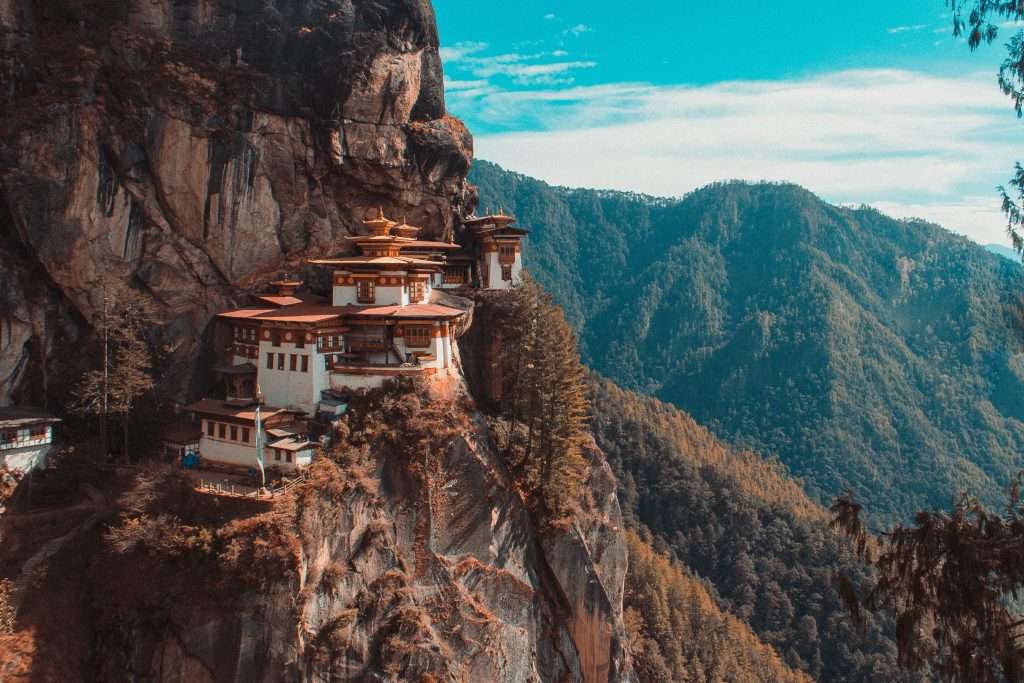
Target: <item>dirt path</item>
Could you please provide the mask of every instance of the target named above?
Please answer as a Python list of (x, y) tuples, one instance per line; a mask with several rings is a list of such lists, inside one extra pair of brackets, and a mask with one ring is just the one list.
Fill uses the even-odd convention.
[(85, 490), (90, 499), (90, 503), (82, 503), (60, 510), (53, 510), (29, 514), (18, 518), (23, 519), (42, 514), (50, 515), (88, 508), (96, 512), (67, 533), (48, 542), (27, 560), (23, 564), (13, 585), (9, 598), (9, 606), (17, 613), (38, 570), (72, 538), (81, 532), (93, 526), (108, 514), (110, 503), (100, 492), (90, 485), (86, 485)]

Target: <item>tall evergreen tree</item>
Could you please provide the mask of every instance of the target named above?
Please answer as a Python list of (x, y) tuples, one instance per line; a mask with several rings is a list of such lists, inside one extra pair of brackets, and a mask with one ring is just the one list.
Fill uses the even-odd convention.
[(527, 276), (511, 293), (510, 333), (505, 354), (510, 366), (511, 386), (502, 412), (508, 423), (506, 451), (517, 479), (552, 520), (570, 513), (584, 476), (585, 464), (582, 453), (589, 407), (585, 371), (580, 361), (575, 335), (560, 309), (536, 282)]

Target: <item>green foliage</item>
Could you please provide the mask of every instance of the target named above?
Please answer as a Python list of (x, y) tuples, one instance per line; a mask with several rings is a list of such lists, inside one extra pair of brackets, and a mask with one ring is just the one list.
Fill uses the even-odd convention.
[(502, 357), (509, 363), (510, 388), (501, 410), (506, 423), (503, 447), (517, 482), (547, 521), (554, 521), (572, 513), (585, 473), (585, 463), (582, 453), (589, 408), (583, 367), (580, 363), (575, 337), (561, 310), (529, 276), (524, 276), (523, 282), (510, 293), (511, 312), (506, 327)]
[(918, 510), (946, 506), (965, 487), (989, 503), (1024, 460), (1024, 358), (1013, 319), (1024, 284), (1024, 269), (959, 237), (920, 221), (894, 221), (873, 210), (833, 207), (793, 185), (727, 183), (712, 186), (675, 201), (619, 193), (557, 188), (477, 161), (469, 178), (479, 186), (482, 203), (509, 208), (532, 232), (523, 257), (532, 274), (565, 310), (579, 334), (584, 362), (624, 387), (649, 393), (676, 405), (731, 442), (779, 458), (819, 503), (851, 489), (880, 520), (907, 519)]
[[(776, 465), (726, 447), (685, 414), (654, 399), (640, 397), (604, 381), (594, 381), (592, 429), (618, 479), (620, 501), (628, 526), (647, 530), (654, 535), (654, 545), (668, 551), (696, 575), (709, 582), (721, 606), (746, 623), (760, 639), (780, 653), (790, 667), (823, 681), (889, 681), (920, 680), (899, 671), (892, 623), (883, 616), (868, 615), (861, 630), (852, 622), (832, 578), (838, 571), (863, 591), (869, 584), (870, 574), (830, 528), (828, 512), (811, 502)], [(662, 650), (671, 668), (672, 654)], [(664, 636), (651, 634), (661, 643)]]
[[(833, 504), (834, 524), (853, 538), (861, 555), (879, 571), (877, 581), (862, 602), (870, 610), (885, 609), (896, 613), (900, 663), (914, 671), (929, 666), (950, 683), (1018, 683), (1024, 679), (1024, 650), (1020, 643), (1024, 622), (1011, 606), (1024, 588), (1024, 505), (1020, 496), (1021, 478), (1012, 485), (1006, 515), (994, 514), (970, 497), (963, 496), (950, 512), (920, 512), (911, 527), (898, 526), (880, 537), (877, 544), (871, 542), (860, 519), (861, 506), (846, 495)], [(860, 598), (850, 589), (848, 604), (855, 618), (863, 618)]]
[(744, 623), (720, 609), (703, 583), (654, 550), (631, 531), (627, 536), (630, 561), (624, 601), (625, 622), (635, 669), (641, 683), (728, 681), (735, 683), (795, 683), (812, 681), (808, 675), (792, 671), (771, 648), (762, 644)]

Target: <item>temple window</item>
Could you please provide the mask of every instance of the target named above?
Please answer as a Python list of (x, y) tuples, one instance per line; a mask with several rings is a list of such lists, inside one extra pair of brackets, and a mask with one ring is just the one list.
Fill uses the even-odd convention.
[(424, 297), (425, 293), (425, 285), (421, 282), (412, 282), (410, 285), (410, 299), (415, 302), (421, 301)]
[(512, 266), (509, 264), (502, 264), (502, 279), (505, 281), (512, 281)]
[(368, 280), (360, 280), (357, 284), (357, 301), (360, 303), (374, 303), (375, 299), (375, 283)]
[(431, 338), (431, 328), (425, 327), (408, 327), (404, 329), (405, 343), (407, 347), (416, 347), (421, 348), (430, 346)]
[(499, 248), (499, 260), (503, 262), (511, 262), (515, 260), (515, 245), (501, 245)]
[(274, 357), (273, 353), (268, 352), (266, 358), (266, 369), (273, 369), (274, 365), (273, 361)]
[(207, 436), (213, 437), (215, 433), (215, 423), (208, 420), (206, 424), (207, 424)]
[(444, 268), (443, 281), (446, 284), (465, 284), (467, 281), (465, 268), (460, 266), (450, 266)]
[(309, 371), (309, 356), (303, 355), (301, 358), (301, 371), (305, 373)]
[(247, 428), (242, 428), (242, 441), (246, 443), (250, 442), (250, 430)]
[(297, 354), (291, 354), (289, 360), (289, 370), (293, 372), (297, 370)]
[(277, 353), (277, 370), (285, 370), (285, 353)]
[(230, 440), (234, 441), (238, 441), (238, 428), (235, 426), (230, 426)]
[(223, 423), (218, 423), (218, 438), (222, 439), (226, 439), (226, 425)]

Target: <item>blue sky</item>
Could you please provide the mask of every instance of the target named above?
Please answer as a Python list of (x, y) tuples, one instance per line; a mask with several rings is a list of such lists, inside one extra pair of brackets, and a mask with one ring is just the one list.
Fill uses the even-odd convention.
[(995, 186), (1005, 181), (1021, 153), (1024, 128), (994, 83), (1003, 43), (1017, 28), (1004, 26), (997, 44), (972, 53), (951, 35), (951, 20), (941, 0), (865, 0), (859, 3), (738, 0), (728, 3), (686, 3), (655, 0), (633, 3), (572, 0), (523, 0), (501, 3), (435, 0), (445, 67), (448, 109), (466, 121), (475, 134), (477, 156), (556, 184), (620, 189), (675, 196), (721, 178), (784, 180), (800, 183), (835, 204), (871, 204), (897, 217), (922, 216), (982, 242), (1006, 242)]

